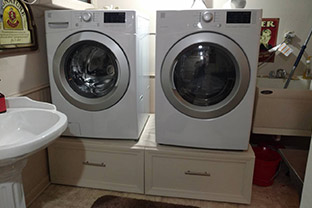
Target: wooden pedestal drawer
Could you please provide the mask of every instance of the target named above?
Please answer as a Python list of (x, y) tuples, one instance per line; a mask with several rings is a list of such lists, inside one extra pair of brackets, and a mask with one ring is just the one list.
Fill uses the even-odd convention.
[(120, 141), (100, 140), (60, 138), (48, 148), (49, 156), (49, 161), (51, 181), (53, 183), (86, 187), (98, 188), (119, 191), (139, 193), (144, 193), (144, 149), (136, 148), (135, 145), (136, 141)]
[(198, 150), (194, 149), (173, 147), (167, 147), (158, 145), (154, 148), (146, 148), (145, 153), (145, 193), (153, 195), (167, 196), (188, 198), (219, 201), (223, 201), (249, 204), (251, 199), (251, 193), (253, 172), (255, 156), (251, 148), (247, 151), (242, 152)]

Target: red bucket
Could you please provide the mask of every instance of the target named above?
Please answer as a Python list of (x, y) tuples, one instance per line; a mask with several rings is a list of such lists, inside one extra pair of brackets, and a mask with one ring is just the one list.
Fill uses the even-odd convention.
[(253, 147), (256, 159), (255, 160), (254, 174), (253, 179), (253, 184), (261, 186), (269, 186), (273, 184), (276, 172), (278, 167), (281, 160), (281, 156), (275, 151), (266, 147)]

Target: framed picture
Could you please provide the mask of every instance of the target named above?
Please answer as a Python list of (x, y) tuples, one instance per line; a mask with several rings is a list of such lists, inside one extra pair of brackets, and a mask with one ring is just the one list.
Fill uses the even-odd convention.
[(278, 30), (279, 22), (279, 18), (264, 18), (262, 19), (261, 30), (260, 43), (259, 62), (274, 62), (275, 54), (274, 52), (269, 52), (269, 51), (272, 47), (276, 46)]
[(3, 10), (3, 15), (0, 21), (0, 55), (5, 54), (16, 52), (20, 52), (34, 50), (38, 48), (36, 28), (30, 8), (24, 3), (18, 0), (3, 0), (2, 8)]

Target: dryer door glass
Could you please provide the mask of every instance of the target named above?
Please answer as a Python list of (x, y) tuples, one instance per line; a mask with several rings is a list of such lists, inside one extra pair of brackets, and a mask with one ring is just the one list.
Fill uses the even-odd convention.
[(178, 110), (184, 114), (192, 117), (205, 119), (210, 118), (215, 118), (223, 115), (229, 112), (239, 104), (247, 92), (250, 78), (250, 70), (247, 57), (241, 47), (231, 39), (221, 34), (205, 32), (201, 32), (190, 35), (183, 38), (174, 44), (169, 50), (165, 57), (161, 67), (160, 76), (160, 80), (163, 91), (169, 102)]
[(118, 76), (118, 70), (117, 61), (115, 56), (110, 49), (103, 45), (98, 44), (93, 41), (84, 41), (76, 44), (71, 47), (68, 52), (64, 64), (65, 73), (66, 79), (69, 84), (73, 90), (82, 96), (89, 98), (96, 98), (101, 97), (107, 95), (111, 91), (112, 91), (116, 83)]
[(109, 37), (100, 33), (85, 31), (84, 32), (76, 33), (68, 37), (60, 44), (55, 53), (53, 60), (53, 79), (59, 91), (66, 100), (78, 108), (90, 111), (98, 111), (110, 108), (119, 102), (125, 94), (128, 88), (130, 80), (130, 70), (129, 63), (125, 54), (121, 47), (113, 40)]
[(216, 104), (225, 99), (230, 93), (235, 85), (236, 77), (236, 66), (234, 57), (223, 48), (217, 45), (209, 43), (199, 43), (190, 46), (180, 53), (175, 60), (174, 65), (173, 73), (174, 84), (177, 91), (183, 99), (192, 104), (200, 106), (208, 106)]

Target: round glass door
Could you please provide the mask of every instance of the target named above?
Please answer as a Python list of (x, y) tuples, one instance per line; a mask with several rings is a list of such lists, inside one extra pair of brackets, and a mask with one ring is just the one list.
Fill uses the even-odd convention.
[(167, 54), (164, 60), (161, 71), (161, 83), (165, 94), (170, 103), (177, 109), (186, 115), (197, 118), (214, 118), (222, 115), (228, 112), (237, 106), (245, 94), (248, 87), (250, 74), (248, 61), (242, 49), (232, 40), (220, 34), (212, 33), (198, 33), (186, 37), (174, 45)]
[(116, 43), (105, 35), (93, 32), (85, 32), (73, 35), (66, 39), (58, 48), (55, 54), (54, 61), (54, 68), (53, 73), (56, 84), (62, 95), (72, 104), (79, 108), (87, 110), (96, 111), (106, 109), (114, 105), (122, 98), (126, 91), (129, 83), (129, 75), (130, 77), (128, 62), (123, 52)]
[(118, 62), (115, 56), (110, 49), (103, 45), (99, 45), (94, 41), (81, 41), (70, 48), (67, 53), (65, 57), (64, 63), (64, 67), (65, 77), (68, 83), (73, 90), (80, 95), (89, 98), (98, 98), (106, 95), (111, 92), (116, 84), (118, 77)]

